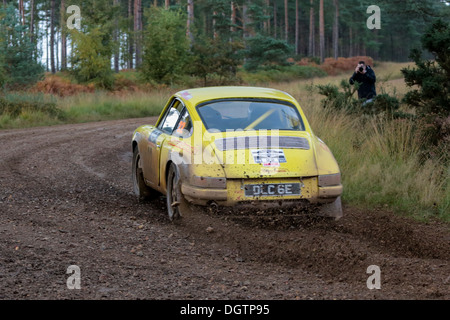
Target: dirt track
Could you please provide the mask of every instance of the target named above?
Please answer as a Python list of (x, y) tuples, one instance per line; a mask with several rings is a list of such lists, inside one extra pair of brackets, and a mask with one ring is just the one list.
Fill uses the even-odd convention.
[[(302, 219), (269, 220), (265, 218), (251, 218), (231, 219), (199, 211), (175, 225), (167, 220), (163, 198), (153, 203), (138, 203), (132, 193), (130, 140), (133, 130), (140, 124), (154, 122), (151, 118), (16, 130), (0, 131), (0, 299), (339, 299), (450, 299), (450, 234), (448, 226), (438, 222), (421, 223), (376, 210), (370, 212), (344, 207), (344, 218), (337, 222)], [(69, 290), (66, 285), (67, 277), (66, 271), (69, 265), (78, 265), (81, 270), (81, 290)], [(366, 271), (371, 264), (381, 268), (381, 289), (369, 290), (365, 284), (369, 275)]]

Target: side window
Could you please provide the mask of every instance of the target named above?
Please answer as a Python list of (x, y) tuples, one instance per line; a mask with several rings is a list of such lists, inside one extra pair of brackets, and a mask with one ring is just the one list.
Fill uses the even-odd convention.
[(185, 108), (181, 115), (180, 119), (178, 123), (176, 131), (173, 133), (176, 135), (185, 138), (189, 137), (192, 134), (193, 126), (191, 118), (187, 110)]
[(166, 132), (167, 133), (171, 134), (175, 128), (175, 126), (177, 123), (180, 113), (183, 108), (183, 104), (178, 100), (175, 100), (167, 111), (163, 120), (158, 126), (158, 128)]

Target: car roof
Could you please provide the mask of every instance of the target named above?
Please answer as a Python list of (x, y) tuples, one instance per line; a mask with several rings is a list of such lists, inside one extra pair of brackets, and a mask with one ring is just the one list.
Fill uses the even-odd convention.
[(222, 86), (218, 87), (210, 87), (196, 88), (179, 91), (174, 95), (182, 98), (185, 102), (194, 106), (202, 102), (211, 100), (220, 99), (245, 98), (275, 99), (289, 101), (295, 103), (295, 99), (287, 93), (277, 89), (257, 87), (239, 86)]

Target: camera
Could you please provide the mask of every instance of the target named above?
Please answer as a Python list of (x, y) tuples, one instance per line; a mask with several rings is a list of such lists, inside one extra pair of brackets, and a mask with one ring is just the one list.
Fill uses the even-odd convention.
[(364, 68), (363, 67), (359, 67), (359, 72), (363, 72)]

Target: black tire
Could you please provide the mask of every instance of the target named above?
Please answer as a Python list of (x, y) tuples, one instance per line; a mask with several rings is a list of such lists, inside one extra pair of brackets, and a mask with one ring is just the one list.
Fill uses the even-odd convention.
[(154, 199), (157, 194), (157, 192), (146, 185), (144, 180), (142, 168), (140, 162), (140, 155), (137, 146), (134, 150), (133, 155), (132, 170), (133, 190), (139, 201), (144, 201)]
[(184, 197), (181, 191), (181, 182), (180, 175), (175, 165), (176, 164), (171, 163), (168, 173), (167, 178), (167, 195), (166, 193), (168, 217), (171, 221), (176, 220), (187, 215), (190, 210), (189, 204)]

